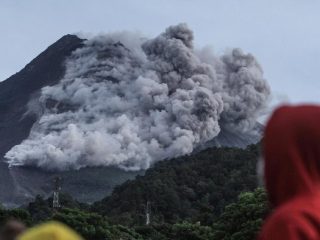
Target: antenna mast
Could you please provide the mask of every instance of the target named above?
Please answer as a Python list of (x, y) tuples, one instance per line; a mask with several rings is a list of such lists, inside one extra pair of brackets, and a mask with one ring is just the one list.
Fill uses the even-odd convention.
[(147, 202), (146, 207), (146, 225), (149, 225), (151, 221), (150, 215), (151, 217), (151, 204), (148, 200)]

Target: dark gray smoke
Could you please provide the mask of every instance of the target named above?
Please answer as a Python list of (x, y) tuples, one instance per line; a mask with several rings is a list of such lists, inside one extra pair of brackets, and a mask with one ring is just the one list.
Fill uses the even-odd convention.
[[(59, 84), (43, 88), (39, 100), (41, 109), (38, 122), (34, 125), (29, 137), (20, 144), (12, 148), (6, 155), (10, 166), (32, 165), (51, 170), (77, 169), (88, 166), (106, 166), (113, 165), (130, 170), (146, 169), (155, 161), (191, 153), (194, 148), (216, 137), (220, 131), (221, 126), (238, 131), (250, 131), (261, 111), (265, 107), (269, 94), (269, 87), (264, 79), (262, 70), (253, 56), (236, 49), (221, 57), (216, 57), (204, 51), (195, 51), (193, 47), (193, 33), (184, 23), (170, 28), (156, 38), (148, 40), (132, 33), (120, 33), (94, 37), (86, 42), (84, 47), (75, 51), (66, 63), (66, 74)], [(36, 106), (33, 100), (29, 105)]]

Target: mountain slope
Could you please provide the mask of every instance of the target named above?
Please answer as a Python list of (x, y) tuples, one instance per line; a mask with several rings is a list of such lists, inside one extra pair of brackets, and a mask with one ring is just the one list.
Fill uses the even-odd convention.
[[(23, 69), (6, 80), (0, 83), (0, 134), (1, 138), (0, 145), (0, 159), (2, 159), (5, 153), (12, 147), (28, 137), (30, 131), (32, 126), (36, 120), (36, 116), (31, 114), (26, 115), (28, 102), (32, 96), (37, 94), (40, 89), (45, 86), (57, 83), (64, 73), (65, 68), (63, 63), (66, 57), (70, 55), (72, 51), (81, 46), (83, 40), (73, 35), (66, 35), (52, 45), (32, 61)], [(0, 188), (0, 201), (7, 203), (19, 202), (19, 189), (15, 188), (16, 183), (8, 169), (7, 164), (0, 160), (0, 178), (1, 183)]]
[[(83, 46), (83, 40), (74, 35), (66, 35), (53, 44), (33, 60), (23, 69), (6, 80), (0, 83), (0, 160), (0, 202), (7, 206), (15, 206), (31, 200), (38, 194), (46, 196), (51, 193), (53, 186), (53, 180), (58, 173), (43, 171), (39, 169), (31, 167), (19, 167), (9, 168), (3, 157), (8, 150), (28, 137), (30, 131), (37, 118), (36, 114), (30, 113), (27, 114), (28, 106), (33, 98), (37, 98), (38, 93), (43, 87), (56, 84), (63, 77), (65, 70), (64, 60), (76, 49)], [(100, 199), (111, 192), (114, 186), (134, 177), (138, 174), (143, 174), (143, 171), (133, 172), (127, 172), (114, 168), (88, 168), (77, 171), (69, 171), (59, 174), (63, 179), (63, 189), (81, 201), (90, 202)]]
[(48, 48), (27, 65), (26, 67), (6, 80), (0, 83), (0, 134), (2, 141), (0, 141), (0, 156), (2, 156), (13, 146), (19, 143), (27, 137), (32, 126), (36, 119), (36, 116), (32, 115), (25, 115), (26, 111), (27, 111), (26, 104), (30, 99), (34, 95), (43, 87), (48, 85), (52, 85), (58, 82), (63, 75), (65, 70), (64, 63), (65, 58), (71, 54), (71, 52), (77, 48), (82, 46), (82, 40), (73, 35), (66, 35)]

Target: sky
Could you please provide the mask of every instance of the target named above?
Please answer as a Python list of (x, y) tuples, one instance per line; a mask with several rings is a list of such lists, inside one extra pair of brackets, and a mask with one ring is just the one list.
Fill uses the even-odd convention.
[(271, 105), (275, 106), (284, 102), (289, 103), (320, 103), (320, 81), (318, 72), (320, 68), (320, 13), (320, 1), (315, 0), (188, 0), (65, 0), (0, 0), (0, 81), (4, 80), (21, 69), (41, 52), (65, 34), (76, 33), (97, 34), (125, 30), (139, 31), (148, 37), (153, 37), (164, 31), (166, 27), (183, 22), (187, 23), (194, 32), (196, 48), (211, 46), (216, 54), (220, 54), (231, 48), (238, 47), (254, 55), (263, 67), (265, 76), (271, 87), (272, 91)]

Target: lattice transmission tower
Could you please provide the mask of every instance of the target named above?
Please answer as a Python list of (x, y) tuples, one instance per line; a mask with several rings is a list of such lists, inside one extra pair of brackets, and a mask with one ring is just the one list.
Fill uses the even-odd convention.
[(58, 209), (61, 207), (59, 200), (59, 195), (61, 188), (61, 177), (55, 177), (54, 182), (53, 200), (52, 207), (53, 205), (53, 209), (57, 210)]

